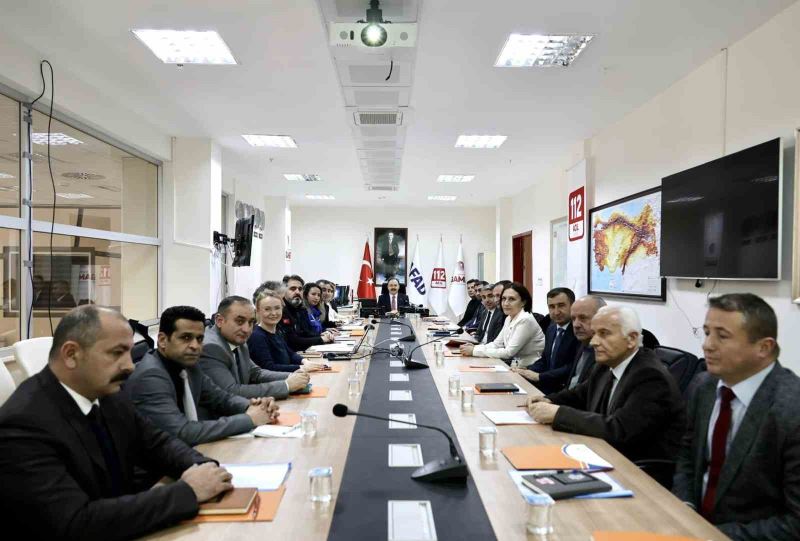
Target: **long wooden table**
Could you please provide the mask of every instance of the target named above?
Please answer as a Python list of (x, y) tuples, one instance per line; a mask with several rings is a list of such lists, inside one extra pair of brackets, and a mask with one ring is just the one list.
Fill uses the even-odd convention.
[[(246, 538), (326, 540), (354, 425), (354, 417), (336, 418), (331, 413), (332, 406), (340, 401), (352, 408), (358, 408), (358, 399), (348, 400), (347, 377), (354, 369), (354, 363), (345, 362), (341, 373), (313, 374), (313, 384), (331, 387), (327, 398), (292, 398), (281, 403), (282, 411), (312, 410), (319, 413), (319, 428), (315, 439), (233, 439), (198, 446), (199, 451), (224, 463), (261, 462), (292, 462), (292, 469), (286, 482), (286, 491), (275, 521), (258, 523), (224, 523), (176, 526), (147, 539), (196, 539), (214, 541), (237, 540)], [(549, 426), (498, 426), (497, 446), (584, 443), (615, 466), (612, 475), (620, 484), (634, 492), (634, 498), (599, 500), (567, 500), (557, 502), (553, 514), (555, 532), (552, 540), (587, 541), (594, 530), (638, 530), (664, 534), (681, 535), (717, 541), (727, 537), (650, 478), (603, 440), (553, 431)], [(525, 527), (527, 516), (526, 504), (508, 473), (512, 467), (499, 450), (495, 461), (487, 462), (479, 457), (477, 427), (491, 425), (481, 410), (510, 410), (524, 402), (525, 396), (504, 395), (500, 396), (476, 395), (473, 412), (462, 412), (459, 400), (448, 395), (448, 378), (462, 364), (491, 364), (493, 360), (467, 357), (446, 357), (444, 367), (436, 367), (433, 358), (433, 345), (424, 346), (431, 372), (497, 537), (501, 541), (529, 539)], [(333, 466), (334, 500), (327, 506), (312, 505), (308, 499), (308, 470), (317, 466)], [(462, 385), (480, 382), (515, 382), (532, 394), (540, 394), (538, 390), (518, 375), (511, 373), (460, 372)], [(419, 324), (416, 331), (421, 342), (425, 337), (425, 324)]]

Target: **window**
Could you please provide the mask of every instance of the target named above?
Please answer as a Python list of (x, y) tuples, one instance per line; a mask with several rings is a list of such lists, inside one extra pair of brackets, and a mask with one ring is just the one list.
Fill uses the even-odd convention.
[(2, 305), (3, 309), (0, 315), (0, 347), (10, 346), (20, 338), (20, 292), (19, 267), (11, 262), (18, 262), (20, 231), (12, 229), (0, 229), (0, 242), (2, 246), (3, 265), (0, 271), (2, 275)]
[(20, 144), (19, 134), (20, 114), (19, 103), (0, 94), (0, 215), (19, 217), (19, 206)]

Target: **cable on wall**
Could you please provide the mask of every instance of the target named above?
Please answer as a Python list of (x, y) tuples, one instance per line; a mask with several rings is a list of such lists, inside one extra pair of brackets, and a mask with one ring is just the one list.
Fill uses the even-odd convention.
[[(54, 100), (54, 74), (52, 64), (45, 59), (40, 62), (40, 72), (42, 83), (42, 91), (38, 97), (31, 103), (31, 107), (42, 98), (46, 91), (46, 82), (44, 72), (44, 67), (45, 63), (49, 67), (50, 75), (50, 102), (48, 118), (47, 137), (47, 160), (52, 189), (51, 225), (49, 237), (49, 256), (50, 278), (48, 282), (48, 319), (51, 335), (53, 335), (52, 308), (52, 287), (54, 275), (53, 258), (53, 247), (54, 227), (56, 207), (56, 188), (54, 180), (51, 157), (51, 128), (53, 116)], [(31, 190), (32, 192), (33, 175), (31, 175)], [(28, 216), (32, 215), (32, 206)]]

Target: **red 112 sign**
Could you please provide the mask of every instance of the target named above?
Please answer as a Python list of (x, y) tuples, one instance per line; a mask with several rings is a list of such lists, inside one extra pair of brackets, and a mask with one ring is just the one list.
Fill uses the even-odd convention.
[(585, 186), (581, 187), (570, 193), (568, 200), (568, 221), (569, 241), (581, 240), (584, 236), (585, 210)]

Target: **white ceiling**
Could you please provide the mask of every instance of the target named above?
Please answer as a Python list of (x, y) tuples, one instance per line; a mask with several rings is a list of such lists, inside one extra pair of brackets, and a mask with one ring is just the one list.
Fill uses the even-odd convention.
[[(488, 205), (497, 196), (511, 195), (532, 184), (555, 167), (564, 167), (563, 158), (575, 144), (608, 126), (789, 5), (795, 0), (696, 0), (692, 2), (666, 2), (662, 0), (510, 0), (499, 2), (468, 0), (384, 0), (384, 18), (400, 22), (418, 16), (419, 34), (410, 96), (411, 122), (406, 130), (399, 192), (386, 195), (386, 202), (411, 205)], [(225, 2), (199, 2), (192, 0), (72, 0), (68, 2), (0, 0), (0, 32), (44, 52), (57, 69), (71, 72), (170, 135), (215, 138), (225, 149), (223, 166), (226, 175), (263, 184), (266, 195), (289, 195), (295, 203), (329, 205), (375, 201), (378, 194), (364, 192), (362, 173), (334, 58), (327, 44), (326, 22), (338, 13), (340, 20), (363, 18), (368, 0), (229, 0)], [(128, 30), (141, 27), (218, 30), (229, 45), (240, 66), (163, 66)], [(569, 69), (504, 69), (492, 67), (497, 54), (509, 33), (595, 33), (597, 37)], [(489, 151), (454, 149), (455, 138), (462, 133), (497, 133), (509, 136), (502, 149)], [(243, 133), (287, 134), (295, 137), (299, 150), (251, 149), (239, 135)], [(443, 173), (477, 174), (471, 185), (440, 185), (434, 179)], [(317, 173), (325, 180), (312, 185), (285, 181), (282, 173)], [(458, 194), (456, 203), (428, 203), (427, 194)], [(309, 202), (303, 193), (332, 193), (338, 201)]]

